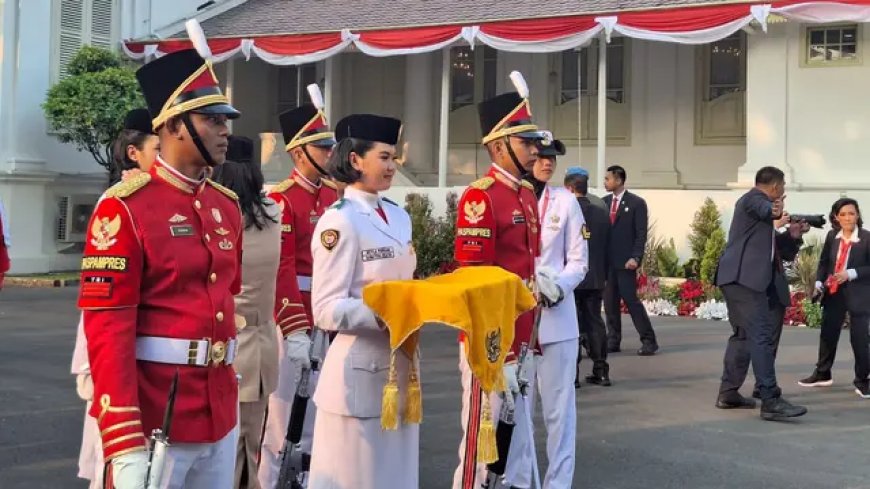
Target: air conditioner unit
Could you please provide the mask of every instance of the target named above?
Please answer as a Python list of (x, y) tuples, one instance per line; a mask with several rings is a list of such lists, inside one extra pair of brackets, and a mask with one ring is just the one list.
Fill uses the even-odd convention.
[(79, 195), (71, 195), (61, 196), (59, 200), (59, 215), (56, 236), (57, 241), (63, 243), (83, 243), (86, 239), (88, 235), (88, 224), (100, 195), (90, 194), (81, 194)]

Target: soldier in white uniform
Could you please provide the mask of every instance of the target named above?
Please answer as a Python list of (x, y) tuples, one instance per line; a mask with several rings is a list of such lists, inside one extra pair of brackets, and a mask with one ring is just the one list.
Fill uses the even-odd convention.
[[(418, 488), (419, 425), (400, 422), (397, 430), (385, 431), (381, 426), (382, 391), (387, 383), (390, 360), (389, 334), (385, 324), (361, 299), (363, 286), (374, 282), (411, 279), (416, 265), (412, 242), (410, 218), (402, 208), (377, 194), (388, 189), (396, 172), (396, 145), (401, 127), (400, 120), (372, 115), (351, 115), (337, 123), (335, 134), (339, 142), (330, 158), (328, 169), (335, 180), (348, 184), (343, 198), (331, 206), (318, 221), (312, 240), (313, 269), (312, 304), (315, 323), (322, 329), (337, 333), (326, 356), (314, 398), (317, 408), (308, 489), (414, 489)], [(405, 403), (410, 359), (399, 351), (396, 362), (400, 405)]]
[(541, 229), (541, 253), (536, 265), (537, 280), (543, 306), (538, 338), (542, 355), (536, 358), (536, 385), (541, 398), (542, 413), (547, 432), (547, 448), (548, 468), (543, 484), (546, 489), (571, 489), (575, 462), (576, 406), (574, 383), (575, 372), (570, 366), (575, 364), (577, 359), (579, 330), (573, 292), (585, 276), (588, 269), (587, 243), (583, 237), (584, 217), (576, 198), (564, 188), (547, 185), (556, 168), (556, 156), (566, 153), (562, 141), (546, 138), (539, 143), (538, 158), (527, 180), (533, 185), (538, 201)]

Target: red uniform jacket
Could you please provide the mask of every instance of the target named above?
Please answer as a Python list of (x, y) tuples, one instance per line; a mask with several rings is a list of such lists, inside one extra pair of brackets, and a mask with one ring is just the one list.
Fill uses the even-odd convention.
[(310, 286), (312, 270), (311, 240), (315, 226), (323, 212), (339, 198), (335, 185), (331, 182), (322, 179), (319, 187), (314, 185), (294, 169), (291, 177), (272, 188), (270, 196), (282, 209), (282, 234), (281, 255), (276, 288), (275, 321), (284, 336), (298, 330), (308, 330), (313, 322), (310, 299)]
[(170, 385), (176, 369), (180, 372), (170, 441), (181, 443), (207, 443), (222, 439), (237, 423), (238, 385), (231, 365), (212, 362), (207, 367), (136, 361), (136, 336), (155, 336), (225, 343), (236, 335), (233, 295), (240, 291), (241, 213), (234, 193), (208, 180), (194, 185), (158, 160), (150, 171), (111, 187), (93, 213), (83, 256), (79, 307), (84, 310), (84, 325), (94, 385), (94, 401), (90, 414), (99, 420), (105, 459), (144, 448), (151, 431), (162, 423)]
[[(535, 259), (539, 255), (540, 241), (540, 227), (538, 219), (537, 200), (530, 184), (516, 180), (494, 164), (486, 176), (474, 182), (463, 194), (458, 205), (455, 247), (455, 257), (460, 266), (494, 265), (516, 274), (531, 284), (535, 271)], [(515, 361), (522, 344), (530, 341), (534, 313), (528, 312), (517, 318), (514, 342), (506, 361)]]
[(5, 223), (4, 224), (0, 218), (0, 288), (2, 288), (5, 274), (9, 270), (11, 265), (8, 253), (8, 251), (3, 232)]

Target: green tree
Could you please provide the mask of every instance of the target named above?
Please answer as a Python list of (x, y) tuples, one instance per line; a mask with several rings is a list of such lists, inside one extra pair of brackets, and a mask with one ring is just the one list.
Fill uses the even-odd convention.
[(708, 284), (713, 283), (719, 259), (725, 248), (726, 243), (724, 231), (720, 228), (713, 231), (707, 240), (703, 256), (700, 267), (700, 278), (703, 283)]
[(128, 111), (144, 105), (133, 68), (125, 64), (116, 54), (104, 49), (84, 46), (67, 65), (68, 76), (50, 88), (42, 107), (50, 128), (61, 142), (73, 144), (77, 150), (89, 152), (96, 162), (110, 172), (112, 165), (111, 145), (122, 128), (125, 116)]
[(406, 195), (405, 208), (411, 218), (413, 240), (417, 261), (417, 266), (415, 274), (416, 278), (425, 278), (440, 273), (454, 261), (454, 246), (457, 205), (457, 195), (451, 192), (447, 196), (447, 211), (444, 217), (433, 217), (431, 200), (424, 194), (410, 193)]
[(678, 276), (680, 271), (679, 262), (679, 258), (677, 254), (675, 244), (673, 238), (670, 238), (667, 244), (662, 243), (662, 245), (659, 249), (656, 258), (660, 274), (664, 277), (674, 277)]
[(721, 215), (714, 201), (708, 197), (700, 209), (695, 213), (693, 221), (691, 225), (691, 233), (689, 237), (690, 248), (692, 254), (690, 262), (695, 264), (694, 266), (699, 268), (695, 270), (687, 270), (687, 276), (698, 274), (703, 261), (708, 241), (713, 233), (717, 230), (722, 230), (721, 219)]

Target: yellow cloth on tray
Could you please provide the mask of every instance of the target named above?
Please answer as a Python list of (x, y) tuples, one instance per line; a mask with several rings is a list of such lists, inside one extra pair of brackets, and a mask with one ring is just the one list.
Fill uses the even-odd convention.
[(466, 334), (466, 350), (470, 368), (484, 391), (490, 392), (501, 384), (503, 362), (514, 340), (514, 323), (519, 315), (532, 309), (536, 303), (533, 295), (518, 276), (499, 267), (479, 266), (461, 268), (451, 273), (432, 277), (425, 280), (388, 281), (367, 285), (362, 292), (364, 302), (382, 318), (389, 327), (391, 348), (394, 352), (400, 347), (412, 358), (416, 350), (418, 330), (426, 323), (442, 323), (460, 330)]

